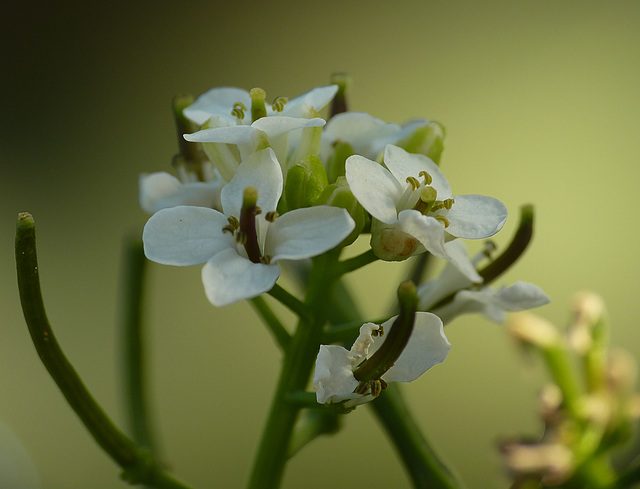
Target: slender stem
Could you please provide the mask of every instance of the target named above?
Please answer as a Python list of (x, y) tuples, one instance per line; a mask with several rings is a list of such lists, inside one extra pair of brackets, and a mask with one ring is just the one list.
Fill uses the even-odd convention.
[(306, 304), (301, 301), (276, 283), (271, 290), (267, 293), (280, 302), (301, 318), (308, 318), (310, 315), (310, 311)]
[(148, 451), (140, 448), (116, 427), (91, 395), (75, 370), (64, 354), (56, 339), (46, 314), (42, 297), (39, 277), (36, 247), (35, 224), (31, 215), (27, 213), (20, 213), (17, 223), (15, 249), (19, 294), (25, 319), (35, 348), (43, 364), (72, 408), (100, 447), (123, 469), (122, 478), (132, 484), (144, 484), (161, 489), (189, 489), (189, 487), (162, 471)]
[(262, 296), (254, 297), (250, 302), (262, 319), (264, 323), (272, 334), (281, 350), (285, 350), (291, 340), (291, 336), (288, 332)]
[(308, 382), (315, 358), (319, 348), (322, 331), (327, 315), (326, 299), (329, 293), (332, 276), (332, 266), (336, 260), (335, 253), (329, 252), (313, 259), (305, 305), (305, 309), (312, 312), (309, 317), (300, 319), (293, 337), (285, 353), (283, 364), (275, 395), (255, 460), (254, 465), (248, 485), (248, 489), (273, 489), (278, 487), (283, 475), (294, 425), (301, 407), (286, 400), (289, 393), (304, 390)]
[(128, 417), (133, 439), (140, 446), (148, 447), (153, 453), (153, 439), (152, 430), (149, 423), (148, 405), (146, 391), (145, 365), (146, 353), (144, 347), (144, 331), (142, 318), (143, 288), (146, 266), (146, 259), (144, 255), (142, 244), (138, 238), (130, 239), (125, 243), (124, 258), (124, 293), (122, 297), (124, 315), (123, 320), (123, 344), (124, 386)]
[(371, 407), (399, 452), (400, 458), (405, 465), (416, 489), (459, 489), (463, 487), (456, 477), (440, 460), (416, 424), (403, 399), (398, 384), (392, 384), (384, 391), (382, 395), (370, 404)]
[(374, 253), (372, 249), (369, 250), (349, 259), (344, 260), (338, 263), (338, 265), (335, 269), (336, 273), (340, 276), (350, 272), (354, 271), (367, 265), (379, 259)]

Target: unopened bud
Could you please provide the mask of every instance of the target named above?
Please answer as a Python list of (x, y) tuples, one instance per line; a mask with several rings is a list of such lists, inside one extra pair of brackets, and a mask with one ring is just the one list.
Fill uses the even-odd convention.
[(525, 344), (532, 345), (544, 349), (550, 348), (556, 346), (560, 343), (560, 336), (556, 327), (547, 321), (535, 315), (527, 313), (519, 313), (513, 315), (508, 325), (509, 330), (515, 339)]
[(396, 145), (404, 149), (409, 153), (422, 154), (428, 157), (437, 164), (439, 163), (443, 149), (444, 149), (443, 142), (445, 134), (444, 127), (438, 122), (432, 121), (418, 127), (414, 132), (396, 143)]
[(336, 182), (327, 186), (315, 202), (315, 205), (328, 205), (341, 208), (346, 209), (356, 224), (352, 233), (338, 246), (343, 247), (354, 242), (358, 237), (362, 231), (365, 225), (365, 212), (362, 206), (353, 195), (345, 178), (340, 176)]
[(313, 206), (316, 201), (328, 184), (326, 172), (321, 160), (316, 156), (308, 156), (301, 161), (290, 168), (287, 173), (285, 188), (284, 190), (287, 206), (289, 210)]

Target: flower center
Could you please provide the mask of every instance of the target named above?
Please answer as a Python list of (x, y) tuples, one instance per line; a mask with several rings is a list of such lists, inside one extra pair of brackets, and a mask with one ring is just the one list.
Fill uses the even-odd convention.
[[(255, 87), (251, 89), (249, 93), (251, 100), (251, 119), (250, 123), (252, 123), (263, 117), (267, 117), (266, 101), (266, 93), (263, 89)], [(239, 121), (243, 121), (248, 108), (241, 102), (236, 102), (233, 106), (231, 113), (232, 116), (236, 117)], [(280, 96), (275, 99), (271, 106), (275, 112), (281, 112), (284, 110), (284, 106), (288, 103), (288, 97)]]
[[(223, 227), (222, 231), (234, 235), (236, 242), (244, 247), (248, 258), (251, 262), (256, 263), (269, 264), (271, 260), (271, 256), (267, 254), (263, 254), (259, 242), (257, 229), (256, 216), (261, 214), (262, 210), (257, 205), (258, 191), (254, 186), (249, 186), (244, 189), (243, 196), (243, 203), (239, 221), (235, 216), (228, 217), (228, 224)], [(270, 211), (265, 214), (265, 219), (272, 224), (278, 216), (277, 211)]]
[(430, 174), (425, 171), (421, 171), (418, 176), (423, 179), (421, 181), (415, 177), (409, 176), (405, 181), (409, 184), (401, 200), (401, 204), (404, 203), (404, 208), (412, 208), (424, 215), (430, 215), (444, 224), (445, 228), (449, 226), (449, 222), (444, 215), (434, 215), (432, 214), (443, 209), (450, 210), (454, 203), (454, 199), (437, 200), (437, 190), (431, 186), (433, 180)]

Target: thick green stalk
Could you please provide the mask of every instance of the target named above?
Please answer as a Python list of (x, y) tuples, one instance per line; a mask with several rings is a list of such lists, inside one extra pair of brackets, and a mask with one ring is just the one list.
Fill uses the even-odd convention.
[(281, 350), (285, 350), (292, 338), (282, 323), (278, 318), (262, 296), (258, 296), (250, 300), (250, 302), (261, 318), (273, 336)]
[(305, 389), (319, 348), (322, 331), (328, 312), (327, 304), (331, 282), (333, 277), (332, 268), (338, 258), (336, 252), (329, 252), (313, 259), (309, 280), (309, 285), (305, 302), (306, 308), (311, 314), (306, 318), (301, 318), (284, 356), (282, 369), (267, 421), (255, 460), (248, 486), (249, 489), (273, 489), (279, 487), (283, 474), (289, 451), (290, 441), (300, 408), (298, 404), (287, 401), (287, 394)]

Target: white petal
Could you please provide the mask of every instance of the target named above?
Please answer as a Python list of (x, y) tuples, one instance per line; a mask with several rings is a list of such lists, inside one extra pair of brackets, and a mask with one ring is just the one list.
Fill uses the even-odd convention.
[(497, 291), (497, 304), (504, 309), (508, 311), (519, 311), (534, 308), (549, 303), (550, 299), (542, 289), (535, 285), (527, 282), (517, 281), (514, 285), (502, 288)]
[(275, 222), (268, 228), (265, 245), (265, 253), (271, 255), (273, 261), (284, 259), (302, 259), (318, 255), (333, 248), (345, 239), (355, 227), (355, 223), (346, 210), (341, 208), (326, 206), (318, 206), (290, 211), (277, 218)]
[(213, 256), (204, 266), (202, 272), (202, 278), (206, 295), (210, 302), (217, 306), (224, 306), (238, 301), (255, 297), (271, 289), (280, 275), (280, 268), (276, 265), (266, 265), (259, 263), (254, 263), (238, 254), (236, 249), (227, 248)]
[(316, 367), (313, 381), (316, 392), (317, 400), (321, 404), (333, 402), (339, 402), (343, 400), (359, 397), (359, 395), (353, 392), (359, 383), (353, 376), (352, 364), (349, 358), (349, 353), (345, 348), (335, 345), (321, 345), (316, 362)]
[(191, 142), (212, 143), (223, 143), (241, 145), (247, 145), (252, 144), (254, 135), (258, 129), (247, 125), (235, 125), (233, 126), (217, 127), (201, 130), (191, 134), (183, 134), (184, 139)]
[[(445, 243), (444, 247), (447, 253), (451, 258), (451, 262), (455, 268), (462, 277), (456, 280), (457, 288), (458, 289), (470, 286), (473, 283), (482, 283), (483, 279), (478, 273), (474, 265), (468, 256), (466, 247), (461, 240), (456, 239), (449, 242)], [(446, 267), (442, 274), (446, 273)]]
[(226, 217), (219, 212), (209, 208), (186, 206), (178, 206), (161, 210), (156, 213), (148, 220), (143, 232), (144, 251), (148, 259), (163, 264), (185, 266), (200, 264), (205, 262), (222, 249), (235, 245), (233, 238), (228, 234), (223, 234), (222, 229), (227, 223)]
[(242, 206), (244, 189), (249, 186), (255, 187), (258, 191), (258, 205), (264, 213), (275, 210), (280, 197), (282, 193), (283, 179), (281, 168), (271, 147), (249, 155), (237, 168), (234, 176), (228, 184), (222, 189), (221, 196), (222, 207), (226, 215), (239, 218)]
[[(292, 117), (304, 117), (306, 107), (312, 107), (316, 111), (322, 110), (334, 97), (338, 90), (338, 85), (330, 85), (328, 86), (314, 88), (306, 93), (290, 100), (285, 105), (282, 115)], [(268, 113), (271, 114), (275, 112), (268, 106), (267, 109)]]
[(394, 224), (398, 218), (396, 205), (402, 193), (402, 187), (390, 172), (377, 163), (359, 155), (354, 155), (347, 158), (345, 166), (347, 180), (352, 193), (364, 208), (375, 218), (387, 224)]
[(447, 228), (447, 232), (456, 237), (470, 239), (480, 239), (492, 236), (498, 232), (503, 226), (507, 218), (507, 210), (503, 203), (497, 199), (491, 197), (479, 195), (463, 195), (454, 197), (455, 202), (450, 210), (443, 213), (451, 224)]
[(409, 209), (401, 212), (398, 217), (399, 223), (399, 228), (404, 232), (414, 237), (431, 253), (439, 258), (447, 260), (451, 259), (445, 248), (444, 235), (445, 228), (443, 223), (430, 216), (426, 216), (415, 210)]
[(437, 191), (437, 197), (440, 201), (451, 197), (451, 188), (446, 178), (436, 164), (429, 158), (421, 154), (412, 154), (399, 147), (392, 145), (387, 145), (385, 149), (384, 162), (389, 170), (396, 178), (401, 183), (405, 182), (408, 177), (416, 178), (422, 180), (419, 174), (422, 170), (428, 172), (433, 181), (430, 185)]
[(148, 175), (141, 175), (139, 181), (141, 206), (146, 212), (154, 213), (161, 209), (183, 205), (203, 207), (210, 207), (221, 211), (220, 196), (221, 188), (224, 182), (220, 179), (207, 182), (191, 182), (183, 184), (167, 173), (161, 172)]
[(247, 113), (245, 113), (245, 119), (250, 118), (251, 99), (248, 92), (242, 89), (233, 87), (217, 87), (206, 92), (197, 98), (195, 102), (185, 109), (183, 113), (188, 119), (200, 125), (204, 124), (212, 115), (219, 115), (228, 119), (236, 119), (230, 114), (236, 103), (242, 103), (247, 109)]
[(263, 117), (254, 122), (251, 127), (265, 132), (269, 139), (275, 138), (293, 130), (309, 127), (323, 127), (327, 122), (321, 118), (314, 118), (310, 119), (289, 117), (285, 116), (273, 116), (271, 117)]
[[(418, 378), (433, 366), (444, 361), (451, 349), (451, 345), (444, 333), (442, 321), (436, 315), (425, 312), (417, 312), (416, 314), (413, 332), (405, 348), (393, 367), (381, 377), (388, 382), (410, 382)], [(396, 318), (393, 318), (383, 325), (386, 336)]]

